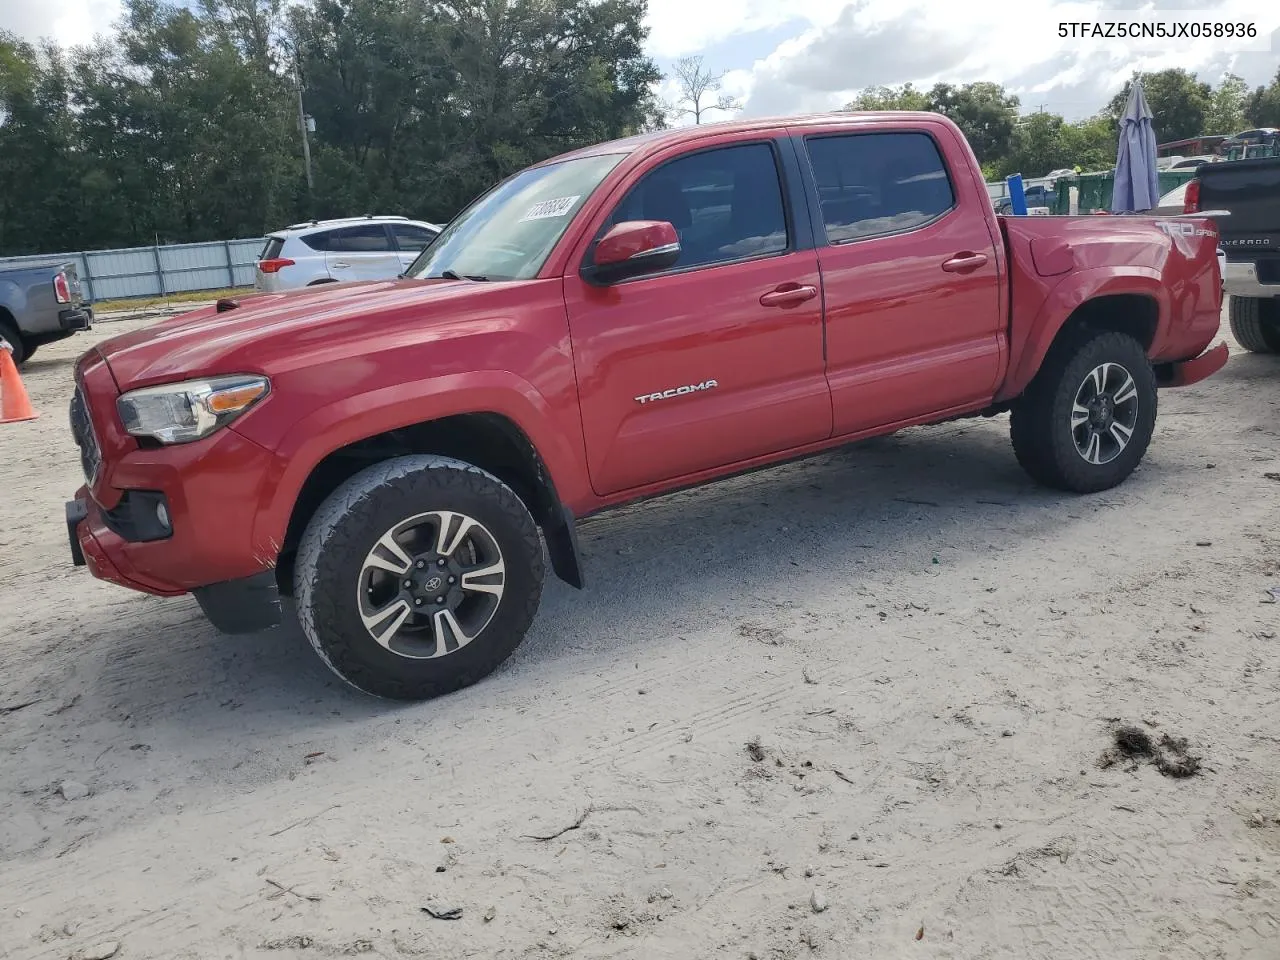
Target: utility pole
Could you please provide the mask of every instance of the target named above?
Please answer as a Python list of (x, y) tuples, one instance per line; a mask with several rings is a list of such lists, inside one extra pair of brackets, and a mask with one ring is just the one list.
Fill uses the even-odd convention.
[(305, 113), (303, 103), (302, 86), (299, 72), (297, 76), (297, 95), (298, 117), (302, 141), (302, 145), (308, 188), (309, 193), (314, 189), (308, 134), (308, 118)]

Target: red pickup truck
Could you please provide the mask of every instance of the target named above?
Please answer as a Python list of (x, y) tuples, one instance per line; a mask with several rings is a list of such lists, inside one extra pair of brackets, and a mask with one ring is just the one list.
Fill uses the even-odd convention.
[(226, 633), (263, 629), (282, 620), (281, 595), (293, 595), (304, 634), (338, 676), (372, 695), (421, 700), (475, 683), (512, 654), (535, 616), (544, 579), (543, 540), (555, 575), (579, 588), (584, 582), (574, 523), (607, 508), (916, 424), (1009, 411), (1016, 458), (1036, 481), (1070, 492), (1100, 491), (1124, 481), (1143, 456), (1154, 429), (1158, 387), (1196, 383), (1226, 363), (1225, 343), (1203, 354), (1218, 330), (1221, 300), (1216, 227), (1206, 218), (999, 218), (992, 209), (977, 160), (955, 124), (932, 113), (843, 114), (690, 127), (592, 146), (531, 167), (500, 183), (456, 217), (401, 278), (240, 297), (104, 342), (77, 361), (71, 419), (87, 482), (66, 506), (73, 558), (97, 577), (162, 597), (192, 592), (211, 621)]

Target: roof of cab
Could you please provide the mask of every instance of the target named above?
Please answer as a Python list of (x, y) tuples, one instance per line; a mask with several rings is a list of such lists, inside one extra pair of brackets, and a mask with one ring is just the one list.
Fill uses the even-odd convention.
[(722, 135), (785, 127), (828, 126), (855, 126), (890, 121), (947, 120), (938, 113), (907, 111), (838, 111), (794, 116), (777, 116), (734, 120), (684, 126), (646, 133), (596, 144), (549, 158), (534, 166), (543, 166), (568, 160), (594, 156), (653, 152), (669, 145)]

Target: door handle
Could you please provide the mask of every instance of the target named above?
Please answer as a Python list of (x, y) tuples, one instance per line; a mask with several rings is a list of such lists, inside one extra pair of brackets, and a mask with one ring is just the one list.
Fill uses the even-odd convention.
[(346, 262), (339, 261), (331, 263), (330, 267), (337, 269), (342, 269), (349, 268), (350, 265)]
[(819, 290), (813, 285), (784, 285), (762, 295), (759, 300), (762, 306), (771, 307), (783, 307), (795, 305), (805, 302), (817, 296)]
[(947, 272), (957, 272), (962, 273), (971, 271), (987, 263), (988, 257), (981, 253), (962, 253), (942, 263), (942, 269)]

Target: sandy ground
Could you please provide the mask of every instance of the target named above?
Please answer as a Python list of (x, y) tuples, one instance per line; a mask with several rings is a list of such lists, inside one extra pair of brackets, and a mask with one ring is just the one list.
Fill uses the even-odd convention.
[[(481, 685), (427, 705), (391, 705), (352, 694), (326, 672), (293, 627), (236, 639), (215, 634), (189, 599), (154, 600), (97, 582), (69, 563), (61, 506), (80, 481), (66, 419), (71, 361), (89, 337), (43, 349), (25, 373), (41, 419), (0, 429), (0, 956), (161, 958), (408, 957), (1052, 958), (1276, 960), (1280, 950), (1280, 606), (1262, 602), (1280, 577), (1280, 462), (1280, 359), (1237, 354), (1211, 382), (1164, 394), (1156, 437), (1146, 463), (1122, 489), (1083, 499), (1036, 490), (1016, 467), (1003, 418), (924, 429), (619, 512), (582, 526), (590, 590), (549, 583), (536, 626), (515, 658)], [(1099, 764), (1118, 720), (1188, 740), (1202, 771), (1178, 780), (1145, 763)], [(117, 334), (133, 324), (100, 324), (93, 337)]]

